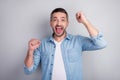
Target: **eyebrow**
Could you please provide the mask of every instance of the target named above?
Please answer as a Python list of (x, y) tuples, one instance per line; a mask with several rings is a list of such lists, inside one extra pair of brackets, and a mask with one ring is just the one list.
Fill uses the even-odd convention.
[[(65, 17), (60, 17), (63, 18), (65, 19)], [(58, 17), (54, 17), (52, 18), (56, 18)]]

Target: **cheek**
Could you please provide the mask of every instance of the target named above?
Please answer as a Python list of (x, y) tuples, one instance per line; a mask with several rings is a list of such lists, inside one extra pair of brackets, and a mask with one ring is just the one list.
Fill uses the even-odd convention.
[(51, 26), (53, 28), (57, 25), (54, 23), (52, 23)]
[(54, 24), (51, 24), (51, 28), (54, 29)]
[(68, 23), (64, 24), (65, 27), (69, 26), (68, 25)]
[(68, 27), (69, 23), (66, 23), (66, 27)]

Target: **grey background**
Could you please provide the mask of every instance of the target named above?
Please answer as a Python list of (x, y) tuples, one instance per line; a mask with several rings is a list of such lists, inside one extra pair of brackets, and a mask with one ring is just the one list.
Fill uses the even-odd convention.
[(70, 17), (69, 16), (70, 23), (68, 28), (67, 31), (72, 34), (81, 34), (88, 37), (88, 33), (83, 25), (77, 23), (76, 19), (75, 18), (75, 13), (81, 10), (85, 13), (86, 17), (100, 30), (103, 32), (104, 36), (108, 43), (107, 47), (101, 50), (95, 51), (84, 52), (83, 55), (83, 79), (86, 80), (120, 80), (120, 46), (119, 48), (120, 42), (119, 30), (120, 28), (120, 1), (118, 0), (66, 0), (0, 0), (0, 80), (40, 80), (40, 71), (39, 69), (34, 73), (30, 75), (25, 75), (23, 71), (24, 59), (26, 55), (28, 45), (28, 41), (32, 38), (42, 39), (48, 36), (53, 32), (50, 28), (49, 21), (49, 15), (52, 10), (57, 7), (61, 7), (65, 8), (68, 12)]

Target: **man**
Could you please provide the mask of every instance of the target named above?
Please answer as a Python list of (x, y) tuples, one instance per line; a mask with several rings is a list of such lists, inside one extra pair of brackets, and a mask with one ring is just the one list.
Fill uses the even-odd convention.
[(84, 12), (80, 12), (76, 13), (76, 18), (78, 22), (83, 24), (89, 33), (90, 37), (90, 38), (79, 35), (74, 36), (66, 32), (66, 29), (69, 23), (68, 16), (68, 15), (65, 9), (61, 8), (57, 8), (52, 11), (50, 19), (50, 24), (53, 31), (53, 35), (45, 39), (40, 42), (39, 40), (35, 39), (31, 39), (29, 42), (29, 46), (27, 55), (25, 59), (25, 63), (24, 70), (26, 74), (29, 74), (35, 71), (40, 63), (41, 65), (42, 76), (42, 80), (82, 80), (82, 51), (96, 50), (104, 48), (106, 46), (106, 42), (103, 38), (102, 34), (88, 21), (83, 13)]

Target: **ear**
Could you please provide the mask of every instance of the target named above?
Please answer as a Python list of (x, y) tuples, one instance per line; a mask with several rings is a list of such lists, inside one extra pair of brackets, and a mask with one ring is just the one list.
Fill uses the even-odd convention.
[(52, 27), (52, 23), (50, 19), (49, 25), (50, 23), (51, 28)]
[(67, 28), (69, 24), (69, 21), (67, 21)]

